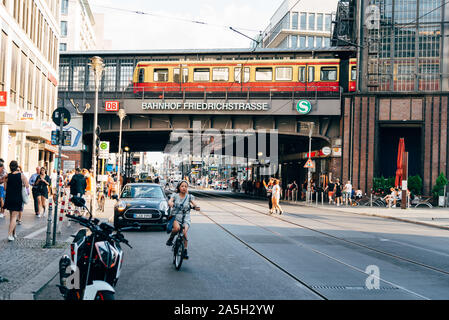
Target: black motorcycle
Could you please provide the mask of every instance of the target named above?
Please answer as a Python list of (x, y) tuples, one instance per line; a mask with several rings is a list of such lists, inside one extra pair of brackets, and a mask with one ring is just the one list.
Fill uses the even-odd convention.
[(71, 200), (75, 206), (85, 208), (89, 214), (89, 218), (66, 214), (69, 219), (78, 223), (86, 228), (81, 229), (74, 237), (70, 247), (70, 257), (65, 255), (60, 259), (59, 263), (60, 285), (58, 285), (59, 289), (65, 300), (114, 300), (114, 296), (115, 292), (114, 288), (118, 280), (123, 260), (123, 251), (120, 246), (121, 242), (132, 248), (121, 232), (126, 230), (139, 229), (140, 227), (137, 223), (130, 227), (126, 227), (118, 229), (107, 223), (102, 223), (97, 219), (92, 219), (91, 213), (85, 205), (85, 200), (79, 197), (73, 197)]

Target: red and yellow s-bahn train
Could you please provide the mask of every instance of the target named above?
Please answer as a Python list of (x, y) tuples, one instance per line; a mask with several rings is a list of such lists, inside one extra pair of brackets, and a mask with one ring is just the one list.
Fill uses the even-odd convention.
[(235, 92), (242, 91), (258, 92), (281, 91), (340, 92), (340, 86), (346, 92), (356, 91), (356, 59), (351, 59), (344, 61), (337, 59), (320, 59), (263, 60), (244, 60), (190, 61), (139, 61), (134, 71), (133, 80), (134, 93), (149, 92), (195, 92), (199, 91), (218, 92)]

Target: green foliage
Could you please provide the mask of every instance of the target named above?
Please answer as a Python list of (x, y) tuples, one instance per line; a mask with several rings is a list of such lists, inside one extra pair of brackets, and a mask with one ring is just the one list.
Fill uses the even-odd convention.
[(408, 182), (408, 188), (413, 195), (417, 195), (421, 194), (422, 190), (423, 184), (421, 177), (418, 175), (414, 176), (409, 176), (408, 179), (407, 184)]
[(391, 187), (394, 187), (395, 181), (395, 177), (384, 178), (383, 176), (379, 178), (373, 178), (373, 188), (375, 192), (380, 192), (389, 193)]
[(432, 194), (434, 198), (437, 198), (439, 196), (444, 196), (444, 185), (445, 187), (448, 183), (448, 181), (447, 179), (443, 173), (440, 173), (439, 177), (437, 178), (436, 183), (432, 190)]

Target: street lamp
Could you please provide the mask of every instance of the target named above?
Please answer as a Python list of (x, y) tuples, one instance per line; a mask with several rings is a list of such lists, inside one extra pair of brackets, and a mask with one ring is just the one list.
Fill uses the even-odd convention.
[(129, 159), (129, 151), (130, 149), (127, 145), (126, 147), (125, 145), (124, 150), (127, 154), (126, 156), (125, 169), (125, 177), (128, 178), (129, 176), (129, 164), (130, 166)]
[(118, 184), (118, 195), (120, 198), (121, 185), (120, 181), (121, 177), (121, 149), (122, 129), (122, 122), (125, 117), (126, 117), (126, 113), (124, 109), (119, 109), (118, 113), (116, 114), (119, 116), (120, 122), (119, 140), (118, 149), (118, 180), (117, 178)]
[[(314, 122), (309, 122), (309, 149), (308, 158), (310, 161), (311, 157), (311, 147), (312, 133), (314, 125)], [(311, 169), (309, 166), (308, 171), (308, 186), (307, 190), (308, 196), (307, 198), (309, 199), (310, 196), (310, 204), (312, 202), (311, 185)]]
[[(95, 57), (90, 58), (90, 65), (94, 73), (95, 89), (95, 107), (94, 114), (93, 137), (92, 160), (93, 175), (92, 180), (93, 178), (94, 184), (93, 197), (96, 198), (97, 180), (96, 181), (97, 161), (96, 147), (97, 139), (98, 113), (98, 95), (102, 73), (104, 69), (104, 64), (102, 58), (98, 56), (93, 56)], [(94, 215), (96, 210), (95, 205), (92, 205), (92, 215)]]

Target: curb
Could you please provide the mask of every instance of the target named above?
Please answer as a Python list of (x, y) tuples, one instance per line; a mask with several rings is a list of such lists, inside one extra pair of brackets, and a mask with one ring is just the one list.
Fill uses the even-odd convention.
[[(442, 226), (430, 223), (422, 222), (414, 220), (407, 219), (389, 216), (379, 215), (381, 214), (376, 214), (361, 212), (356, 212), (340, 210), (335, 208), (331, 208), (325, 207), (324, 206), (319, 208), (326, 210), (331, 210), (350, 214), (361, 215), (365, 216), (378, 217), (386, 219), (394, 220), (402, 222), (410, 223), (432, 227), (441, 229), (445, 230), (449, 230), (449, 227)], [(285, 199), (284, 202), (291, 205), (295, 205), (305, 207), (310, 207), (301, 204), (295, 203), (285, 202)]]

